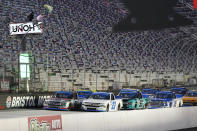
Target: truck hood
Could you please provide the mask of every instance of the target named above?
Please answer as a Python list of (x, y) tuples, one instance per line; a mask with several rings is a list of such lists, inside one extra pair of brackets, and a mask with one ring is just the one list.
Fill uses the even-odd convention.
[(154, 94), (142, 94), (143, 98), (153, 98), (154, 96)]
[(104, 104), (108, 102), (110, 100), (106, 100), (96, 99), (87, 99), (82, 101), (84, 102), (82, 103), (104, 103)]
[(184, 95), (183, 100), (197, 100), (197, 97), (189, 97), (185, 96)]
[(181, 94), (175, 94), (176, 96), (176, 98), (182, 98), (184, 96)]
[(172, 101), (172, 99), (166, 98), (152, 98), (151, 101), (160, 101), (165, 102)]
[(72, 99), (59, 98), (50, 98), (44, 101), (53, 101), (57, 102), (62, 101), (70, 101)]

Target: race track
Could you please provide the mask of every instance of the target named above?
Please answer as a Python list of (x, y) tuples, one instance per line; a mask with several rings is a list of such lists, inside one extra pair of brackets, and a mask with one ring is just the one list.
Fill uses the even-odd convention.
[[(35, 109), (11, 109), (7, 110), (0, 110), (0, 119), (11, 118), (23, 117), (34, 116), (51, 115), (65, 115), (69, 114), (67, 115), (74, 114), (84, 114), (88, 113), (92, 114), (97, 113), (102, 113), (100, 112), (92, 112), (76, 111), (59, 111), (51, 110)], [(135, 112), (140, 110), (122, 110), (119, 112)], [(184, 106), (182, 107), (178, 107), (181, 108), (187, 108), (192, 106)], [(158, 110), (156, 109), (144, 109), (147, 110)]]
[(34, 116), (50, 115), (60, 115), (65, 114), (63, 115), (70, 114), (77, 114), (88, 113), (92, 113), (94, 112), (89, 112), (73, 111), (55, 111), (51, 110), (35, 109), (12, 109), (8, 110), (0, 110), (0, 119), (15, 118), (23, 117)]
[(61, 131), (84, 131), (82, 130), (91, 131), (162, 131), (182, 129), (188, 128), (197, 127), (197, 106), (183, 106), (185, 107), (173, 108), (147, 109), (139, 110), (123, 110), (116, 112), (93, 112), (71, 111), (58, 111), (31, 109), (20, 109), (0, 110), (0, 124), (1, 130), (8, 131), (31, 131), (29, 128), (29, 119), (33, 117), (37, 119), (57, 116), (61, 117), (61, 127), (62, 127)]

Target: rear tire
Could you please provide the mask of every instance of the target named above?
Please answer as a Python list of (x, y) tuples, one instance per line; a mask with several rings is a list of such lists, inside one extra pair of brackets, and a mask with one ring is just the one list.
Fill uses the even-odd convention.
[(144, 107), (144, 109), (147, 109), (148, 107), (148, 103), (146, 103)]
[(170, 108), (172, 108), (172, 102), (170, 102), (169, 105)]
[(182, 106), (180, 101), (179, 106), (180, 108)]
[(106, 112), (109, 112), (109, 105), (107, 105), (106, 110)]
[(119, 103), (117, 111), (118, 110), (119, 112), (120, 108), (120, 105)]

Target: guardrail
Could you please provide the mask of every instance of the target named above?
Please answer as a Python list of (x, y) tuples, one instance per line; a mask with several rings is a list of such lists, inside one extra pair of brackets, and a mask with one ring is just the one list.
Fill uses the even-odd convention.
[(103, 113), (98, 112), (94, 113), (90, 112), (72, 113), (68, 113), (62, 112), (61, 115), (58, 115), (61, 112), (57, 112), (57, 115), (52, 115), (44, 116), (41, 115), (37, 116), (24, 116), (20, 118), (16, 118), (6, 119), (0, 118), (0, 124), (1, 130), (8, 131), (27, 131), (39, 130), (43, 130), (64, 131), (132, 131), (163, 131), (189, 128), (193, 127), (197, 127), (197, 107), (184, 107), (182, 108), (172, 108), (158, 109), (136, 110), (129, 111), (111, 112), (101, 112)]

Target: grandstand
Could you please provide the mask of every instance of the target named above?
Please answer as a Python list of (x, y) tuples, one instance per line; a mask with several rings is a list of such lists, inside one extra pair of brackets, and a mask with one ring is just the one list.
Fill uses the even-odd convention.
[[(113, 33), (112, 27), (127, 16), (128, 12), (122, 3), (117, 0), (51, 0), (47, 1), (41, 0), (1, 0), (0, 11), (1, 20), (0, 25), (0, 77), (1, 83), (7, 81), (10, 88), (14, 91), (26, 91), (27, 85), (31, 91), (46, 91), (69, 90), (81, 88), (88, 88), (100, 90), (105, 90), (113, 88), (119, 88), (133, 86), (140, 86), (148, 84), (160, 87), (172, 85), (179, 83), (192, 85), (196, 84), (197, 60), (197, 40), (196, 17), (197, 11), (192, 8), (192, 0), (181, 0), (176, 3), (174, 10), (179, 14), (193, 21), (192, 25), (173, 28), (169, 28), (156, 31), (152, 30), (125, 32), (121, 32)], [(33, 10), (35, 17), (46, 11), (43, 7), (45, 3), (53, 6), (53, 11), (50, 15), (45, 15), (43, 22), (43, 34), (28, 34), (24, 36), (11, 36), (9, 33), (9, 25), (11, 22), (16, 23), (27, 22), (27, 17)], [(30, 54), (30, 70), (31, 74), (29, 79), (20, 79), (19, 56), (21, 52)]]

